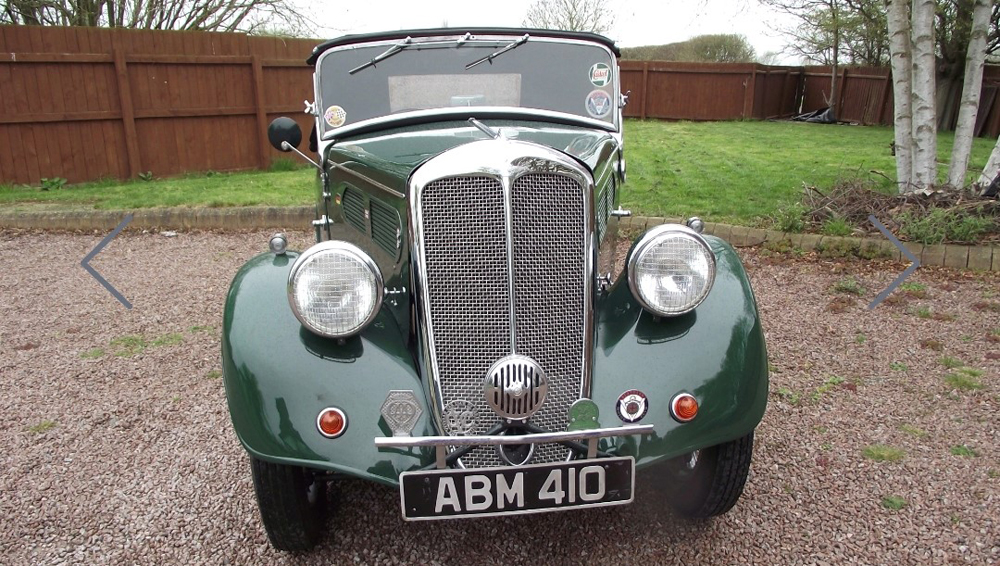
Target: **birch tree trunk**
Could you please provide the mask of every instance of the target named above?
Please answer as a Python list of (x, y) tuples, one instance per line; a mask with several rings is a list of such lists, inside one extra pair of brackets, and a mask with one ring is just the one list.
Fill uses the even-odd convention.
[(832, 108), (834, 117), (838, 116), (840, 113), (838, 106), (838, 87), (843, 85), (838, 85), (840, 32), (839, 19), (839, 6), (837, 0), (832, 0), (828, 5), (831, 13), (833, 28), (832, 61), (831, 70), (831, 93), (827, 105)]
[(988, 27), (992, 10), (992, 0), (975, 0), (973, 11), (969, 45), (966, 60), (964, 82), (949, 169), (948, 180), (949, 184), (956, 188), (964, 187), (973, 140), (978, 111), (987, 44)]
[(912, 99), (913, 163), (913, 175), (912, 179), (916, 189), (930, 188), (935, 184), (937, 175), (937, 127), (935, 103), (936, 99), (936, 65), (934, 35), (935, 0), (914, 0), (911, 12), (912, 59)]
[(1000, 139), (998, 139), (997, 143), (991, 153), (990, 157), (977, 183), (983, 188), (983, 193), (1000, 172)]
[(897, 181), (900, 193), (912, 190), (913, 178), (912, 150), (913, 144), (911, 110), (911, 82), (912, 60), (910, 37), (910, 27), (909, 0), (888, 0), (887, 21), (889, 33), (894, 102), (894, 139), (897, 175)]

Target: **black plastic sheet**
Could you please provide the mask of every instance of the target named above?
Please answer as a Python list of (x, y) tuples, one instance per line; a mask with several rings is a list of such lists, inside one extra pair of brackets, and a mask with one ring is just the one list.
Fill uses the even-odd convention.
[(833, 108), (827, 107), (810, 112), (801, 114), (793, 117), (792, 121), (800, 121), (812, 123), (821, 123), (832, 124), (837, 122)]

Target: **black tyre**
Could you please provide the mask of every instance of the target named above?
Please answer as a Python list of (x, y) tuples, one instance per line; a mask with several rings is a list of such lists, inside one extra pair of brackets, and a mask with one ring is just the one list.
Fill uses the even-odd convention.
[(287, 551), (306, 551), (312, 549), (320, 539), (326, 513), (326, 484), (307, 468), (275, 464), (251, 457), (251, 470), (261, 519), (271, 544), (277, 549)]
[(744, 437), (695, 452), (673, 460), (667, 464), (668, 502), (679, 514), (692, 518), (706, 518), (724, 514), (734, 506), (742, 494), (749, 473), (753, 446), (753, 431)]

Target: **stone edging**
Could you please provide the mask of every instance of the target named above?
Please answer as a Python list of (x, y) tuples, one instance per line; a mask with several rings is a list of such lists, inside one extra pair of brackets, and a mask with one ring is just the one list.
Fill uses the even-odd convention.
[[(156, 208), (136, 210), (126, 230), (193, 230), (250, 230), (272, 228), (309, 230), (311, 221), (315, 219), (315, 207), (301, 207)], [(0, 213), (0, 228), (26, 229), (52, 231), (79, 231), (112, 230), (121, 222), (127, 211), (72, 211), (68, 212), (38, 212)]]
[[(806, 251), (828, 246), (847, 247), (876, 251), (888, 259), (899, 261), (908, 261), (894, 244), (886, 238), (837, 237), (812, 234), (792, 233), (706, 222), (705, 232), (729, 241), (733, 246), (740, 247), (759, 246), (769, 242), (789, 241), (791, 246)], [(914, 242), (903, 242), (904, 246), (915, 256), (919, 258), (922, 266), (940, 266), (953, 268), (1000, 272), (1000, 246), (926, 245)], [(683, 222), (678, 218), (650, 217), (635, 216), (620, 219), (620, 228), (644, 230), (649, 227), (668, 222)]]
[[(315, 215), (313, 206), (301, 207), (166, 208), (158, 209), (141, 209), (135, 212), (128, 230), (152, 230), (156, 229), (185, 230), (251, 230), (272, 228), (308, 230)], [(723, 238), (736, 247), (758, 246), (770, 242), (789, 241), (791, 246), (807, 251), (823, 246), (849, 246), (867, 250), (876, 250), (889, 259), (904, 260), (900, 251), (888, 239), (835, 237), (810, 234), (793, 234), (747, 227), (707, 222), (705, 232)], [(74, 211), (70, 212), (38, 212), (0, 213), (0, 228), (54, 231), (101, 231), (114, 229), (126, 214), (121, 211)], [(1000, 272), (1000, 246), (923, 245), (906, 241), (905, 246), (920, 259), (922, 265)], [(666, 222), (682, 222), (679, 218), (633, 216), (620, 219), (620, 227), (637, 231)]]

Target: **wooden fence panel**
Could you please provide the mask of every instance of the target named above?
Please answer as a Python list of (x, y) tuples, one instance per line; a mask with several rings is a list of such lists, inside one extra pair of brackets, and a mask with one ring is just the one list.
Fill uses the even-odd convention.
[[(313, 120), (303, 113), (303, 100), (313, 100), (312, 69), (303, 63), (319, 40), (252, 37), (238, 34), (18, 26), (0, 26), (0, 183), (38, 183), (42, 177), (65, 177), (72, 183), (109, 177), (126, 178), (148, 171), (160, 176), (207, 170), (223, 171), (266, 167), (277, 157), (288, 157), (266, 143), (266, 124), (277, 116), (290, 116), (300, 124), (307, 140)], [(624, 116), (676, 120), (778, 119), (827, 106), (830, 87), (829, 67), (773, 67), (754, 64), (712, 64), (653, 61), (620, 61), (622, 90), (631, 92)], [(892, 84), (886, 68), (844, 68), (839, 71), (838, 118), (869, 124), (892, 124)], [(986, 68), (977, 134), (995, 137), (1000, 131), (1000, 67)]]
[(44, 177), (66, 177), (71, 183), (110, 177), (126, 178), (150, 170), (155, 175), (171, 175), (192, 171), (266, 168), (279, 153), (266, 142), (266, 121), (280, 115), (292, 114), (308, 133), (311, 123), (302, 112), (304, 100), (312, 100), (311, 69), (303, 62), (319, 40), (255, 38), (237, 34), (56, 27), (0, 26), (0, 183), (37, 183)]

